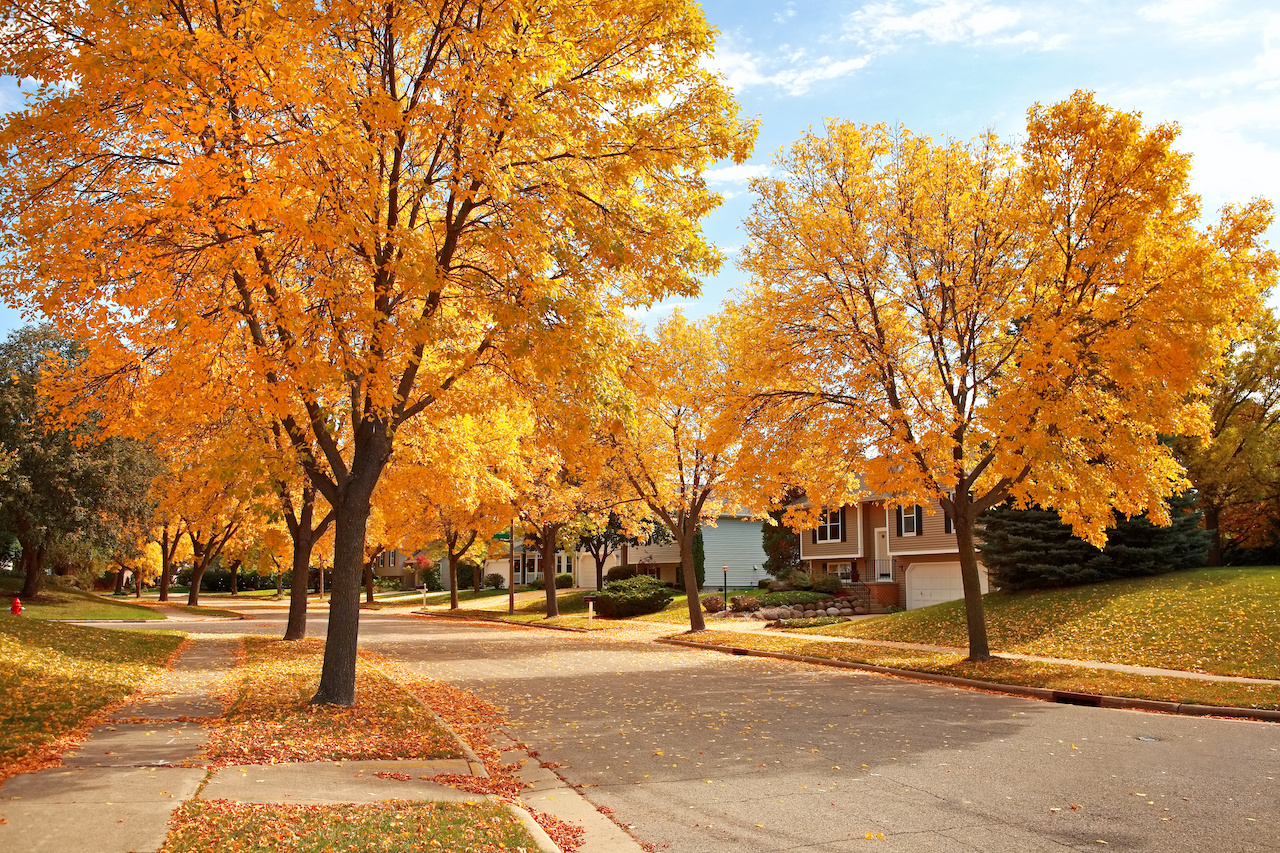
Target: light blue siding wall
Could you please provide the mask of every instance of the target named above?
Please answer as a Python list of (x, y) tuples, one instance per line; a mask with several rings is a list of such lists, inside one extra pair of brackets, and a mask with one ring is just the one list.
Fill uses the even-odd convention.
[(703, 527), (705, 555), (705, 584), (708, 589), (721, 587), (724, 580), (723, 566), (728, 566), (728, 584), (731, 589), (755, 587), (759, 580), (769, 578), (763, 569), (766, 556), (762, 546), (761, 522), (757, 520), (745, 520), (721, 518), (714, 527), (708, 525)]

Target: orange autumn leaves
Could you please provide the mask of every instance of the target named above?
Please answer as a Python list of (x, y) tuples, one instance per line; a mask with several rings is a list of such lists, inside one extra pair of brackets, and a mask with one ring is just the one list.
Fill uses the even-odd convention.
[(394, 683), (363, 661), (357, 668), (357, 705), (350, 707), (316, 706), (308, 703), (323, 651), (321, 643), (310, 641), (289, 643), (248, 638), (246, 642), (247, 660), (238, 674), (240, 685), (227, 712), (212, 728), (206, 754), (213, 767), (243, 764), (332, 760), (425, 759), (459, 756), (458, 748), (452, 737), (438, 726), (430, 712)]

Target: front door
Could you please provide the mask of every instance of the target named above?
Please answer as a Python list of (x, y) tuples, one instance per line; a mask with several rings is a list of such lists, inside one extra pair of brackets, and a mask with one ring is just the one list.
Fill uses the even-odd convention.
[(888, 535), (887, 528), (876, 528), (875, 533), (875, 544), (874, 579), (878, 581), (883, 580), (892, 580), (892, 573), (888, 547)]

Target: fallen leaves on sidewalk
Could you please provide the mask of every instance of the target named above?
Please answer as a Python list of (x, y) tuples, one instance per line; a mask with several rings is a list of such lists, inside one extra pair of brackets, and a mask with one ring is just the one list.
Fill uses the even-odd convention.
[(22, 618), (0, 619), (0, 657), (5, 663), (0, 675), (0, 782), (14, 775), (59, 765), (63, 754), (80, 743), (88, 731), (119, 709), (144, 685), (171, 664), (183, 638), (173, 633), (112, 631)]

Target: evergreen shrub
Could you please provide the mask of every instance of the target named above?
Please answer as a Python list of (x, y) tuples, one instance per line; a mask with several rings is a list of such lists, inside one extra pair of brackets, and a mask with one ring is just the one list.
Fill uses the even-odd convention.
[(605, 578), (606, 582), (618, 581), (636, 577), (637, 573), (634, 567), (624, 565), (612, 567), (606, 571)]
[(820, 601), (830, 597), (824, 593), (805, 590), (788, 590), (776, 592), (769, 592), (760, 597), (762, 607), (774, 607)]
[(574, 587), (574, 580), (572, 574), (557, 574), (554, 581), (556, 589), (566, 589)]
[(1007, 504), (987, 511), (982, 517), (981, 557), (993, 586), (1003, 592), (1079, 585), (1126, 577), (1153, 575), (1204, 565), (1211, 535), (1200, 527), (1200, 513), (1193, 509), (1195, 495), (1185, 494), (1170, 501), (1171, 526), (1156, 527), (1144, 515), (1129, 519), (1117, 514), (1114, 526), (1108, 532), (1108, 543), (1101, 550), (1074, 535), (1055, 510), (1015, 509)]
[(504, 576), (498, 573), (485, 574), (483, 581), (484, 585), (495, 590), (500, 590), (504, 588), (505, 584), (505, 580)]
[(640, 575), (607, 583), (604, 590), (595, 594), (595, 607), (598, 614), (605, 618), (627, 618), (633, 616), (659, 612), (672, 602), (675, 597), (668, 586), (656, 578)]

